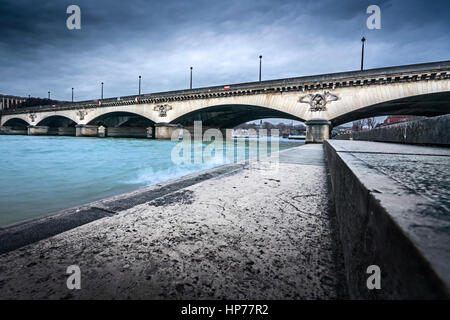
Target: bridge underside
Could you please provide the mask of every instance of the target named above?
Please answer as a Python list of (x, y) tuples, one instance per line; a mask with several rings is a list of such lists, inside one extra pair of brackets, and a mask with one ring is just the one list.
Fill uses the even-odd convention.
[(221, 129), (232, 128), (249, 121), (263, 119), (273, 118), (292, 119), (290, 120), (304, 121), (290, 114), (272, 109), (257, 106), (239, 105), (222, 105), (220, 106), (214, 106), (191, 112), (176, 119), (171, 122), (173, 124), (179, 124), (185, 127), (191, 127), (195, 121), (202, 121), (203, 127), (208, 127)]
[(76, 125), (76, 123), (72, 120), (68, 118), (61, 116), (51, 116), (44, 119), (37, 124), (39, 126), (47, 126), (51, 128), (65, 127), (66, 128), (73, 127), (73, 129)]
[(61, 116), (51, 116), (42, 120), (35, 126), (28, 126), (28, 135), (47, 135), (68, 136), (75, 136), (76, 131), (75, 127), (77, 123), (67, 117)]
[(26, 129), (28, 125), (29, 124), (25, 121), (21, 119), (17, 118), (13, 118), (5, 122), (4, 125), (6, 127), (11, 127), (11, 128), (20, 130), (21, 129)]
[[(108, 137), (122, 137), (145, 138), (152, 136), (154, 126), (154, 122), (140, 115), (128, 112), (111, 112), (98, 117), (89, 122), (85, 127), (81, 127), (78, 131), (78, 135), (86, 135), (82, 132), (94, 132), (94, 135), (102, 135)], [(100, 126), (104, 128), (104, 133), (98, 131)]]
[(353, 121), (371, 117), (395, 115), (406, 115), (425, 116), (429, 117), (442, 115), (450, 113), (450, 92), (441, 92), (443, 93), (438, 93), (409, 97), (373, 105), (353, 111), (335, 118), (331, 120), (332, 126), (336, 126)]
[(127, 112), (111, 112), (113, 113), (108, 113), (98, 117), (89, 122), (88, 125), (96, 125), (100, 126), (101, 125), (105, 127), (117, 127), (115, 128), (123, 127), (121, 128), (128, 127), (146, 127), (154, 125), (154, 122), (142, 116), (135, 114)]
[[(27, 130), (28, 124), (27, 122), (21, 119), (17, 118), (13, 118), (7, 121), (6, 121), (2, 127), (0, 127), (0, 133), (3, 134), (8, 134), (25, 135), (27, 134)], [(7, 128), (6, 130), (3, 128)]]

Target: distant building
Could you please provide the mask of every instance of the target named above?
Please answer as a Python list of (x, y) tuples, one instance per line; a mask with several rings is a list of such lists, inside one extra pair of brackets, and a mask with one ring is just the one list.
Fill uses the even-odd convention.
[(417, 120), (422, 119), (425, 117), (415, 116), (388, 116), (385, 120), (383, 124), (385, 125), (389, 125), (402, 122)]
[(27, 98), (9, 95), (1, 95), (0, 93), (0, 110), (10, 109), (13, 108), (18, 107), (21, 103), (26, 101), (28, 99)]
[(362, 131), (363, 129), (363, 122), (361, 121), (357, 121), (353, 122), (353, 123), (351, 131), (355, 132)]
[(54, 105), (63, 103), (67, 103), (67, 101), (62, 101), (56, 100), (46, 99), (31, 97), (25, 98), (27, 97), (21, 97), (9, 95), (0, 95), (0, 110), (33, 107), (37, 106)]
[(351, 133), (352, 129), (349, 127), (345, 127), (339, 126), (332, 129), (335, 130), (337, 134), (347, 134)]
[(351, 127), (343, 126), (336, 126), (338, 127), (334, 127), (331, 133), (332, 135), (332, 137), (334, 137), (338, 135), (345, 134), (350, 134), (352, 132), (352, 128)]
[(395, 123), (404, 122), (408, 120), (408, 117), (406, 116), (389, 116), (385, 119), (384, 124), (386, 125), (390, 125)]

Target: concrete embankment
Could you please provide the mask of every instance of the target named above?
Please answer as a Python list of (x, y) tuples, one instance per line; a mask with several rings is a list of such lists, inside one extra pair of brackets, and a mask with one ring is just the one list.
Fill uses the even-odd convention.
[[(450, 282), (450, 254), (449, 250), (450, 236), (450, 221), (449, 217), (450, 197), (449, 185), (450, 181), (450, 149), (372, 142), (327, 140), (324, 145), (329, 170), (344, 256), (350, 298), (378, 299), (448, 299)], [(368, 290), (366, 282), (368, 277), (365, 270), (372, 265), (380, 266), (381, 272), (381, 290)]]
[[(33, 239), (23, 240), (20, 248), (0, 255), (0, 299), (30, 298), (35, 299), (100, 299), (104, 298), (203, 299), (332, 299), (346, 297), (343, 263), (334, 217), (333, 207), (330, 202), (322, 145), (307, 145), (280, 152), (280, 166), (272, 166), (270, 160), (225, 166), (153, 187), (109, 199), (34, 221), (4, 229), (0, 233), (18, 239), (34, 234), (40, 235)], [(81, 270), (82, 290), (68, 290), (66, 286), (66, 267), (77, 264)], [(13, 249), (14, 244), (10, 243), (7, 251)]]
[(433, 145), (450, 146), (450, 115), (445, 115), (443, 116), (430, 118), (426, 119), (395, 124), (389, 126), (376, 128), (376, 129), (340, 135), (335, 138), (338, 140), (359, 140), (383, 142), (389, 142), (424, 145)]

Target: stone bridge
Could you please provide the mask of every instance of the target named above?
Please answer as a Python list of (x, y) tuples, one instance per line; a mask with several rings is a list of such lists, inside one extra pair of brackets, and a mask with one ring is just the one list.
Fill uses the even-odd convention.
[(267, 118), (282, 118), (305, 121), (307, 126), (307, 142), (321, 142), (328, 137), (331, 127), (355, 120), (369, 117), (387, 115), (415, 115), (434, 116), (450, 113), (450, 61), (439, 62), (310, 76), (176, 91), (59, 104), (58, 105), (2, 110), (0, 133), (8, 134), (101, 136), (152, 137), (159, 139), (170, 138), (174, 129), (182, 127), (190, 130), (195, 120), (201, 120), (204, 129), (212, 127), (222, 129), (231, 128), (248, 121)]

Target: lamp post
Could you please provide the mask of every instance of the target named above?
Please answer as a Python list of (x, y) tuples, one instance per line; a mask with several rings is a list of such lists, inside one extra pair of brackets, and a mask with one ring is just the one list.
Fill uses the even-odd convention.
[(366, 40), (364, 36), (361, 40), (362, 44), (362, 48), (361, 61), (361, 71), (363, 71), (364, 65), (364, 50), (365, 42)]
[(260, 61), (258, 62), (260, 62), (259, 65), (259, 81), (260, 83), (262, 79), (261, 75), (262, 77), (262, 55), (259, 56)]
[(190, 89), (192, 89), (192, 78), (193, 68), (191, 65), (190, 70)]
[(74, 88), (72, 88), (72, 102), (74, 102)]
[(139, 75), (139, 92), (138, 94), (140, 97), (141, 93), (141, 75)]
[(103, 99), (103, 87), (104, 83), (102, 81), (101, 83), (101, 102)]
[(48, 91), (48, 98), (50, 101), (50, 91)]

